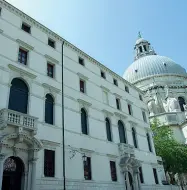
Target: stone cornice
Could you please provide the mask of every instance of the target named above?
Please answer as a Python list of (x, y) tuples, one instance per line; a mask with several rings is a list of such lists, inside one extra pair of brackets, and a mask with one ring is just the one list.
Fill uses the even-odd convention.
[(93, 153), (95, 151), (91, 150), (82, 148), (80, 148), (80, 151), (86, 153)]
[(125, 119), (128, 117), (118, 112), (114, 112), (114, 114), (118, 117)]
[(55, 147), (60, 146), (60, 143), (50, 141), (46, 140), (41, 140), (41, 141), (45, 147), (45, 145), (47, 145)]
[(113, 113), (107, 110), (103, 109), (102, 112), (105, 112), (103, 113), (110, 115), (111, 116), (115, 115)]
[(45, 57), (49, 62), (58, 64), (59, 62), (59, 61), (52, 57), (46, 54), (44, 55)]
[(54, 39), (59, 41), (62, 43), (63, 41), (65, 46), (69, 47), (92, 62), (92, 63), (96, 64), (102, 69), (106, 71), (112, 75), (114, 77), (120, 80), (125, 84), (127, 84), (138, 91), (139, 92), (143, 95), (143, 92), (138, 88), (134, 86), (129, 82), (125, 80), (125, 79), (118, 75), (114, 72), (112, 71), (108, 68), (103, 65), (87, 54), (85, 53), (81, 50), (69, 42), (67, 41), (57, 34), (40, 23), (24, 13), (18, 9), (7, 2), (3, 0), (0, 0), (0, 5), (8, 10), (13, 13), (20, 17), (25, 21), (32, 25), (33, 25), (45, 33), (49, 36), (50, 36)]
[(111, 91), (109, 89), (101, 85), (100, 87), (105, 91), (107, 92)]
[(21, 68), (15, 66), (11, 64), (8, 65), (8, 66), (10, 69), (19, 73), (27, 76), (32, 79), (35, 79), (37, 76)]
[(119, 98), (122, 98), (122, 96), (116, 93), (114, 93), (112, 94)]
[(77, 99), (78, 102), (87, 106), (91, 106), (92, 104), (86, 101), (81, 99)]
[(31, 46), (23, 41), (19, 39), (15, 40), (24, 48), (31, 50), (35, 49), (33, 48), (35, 47)]
[(127, 121), (131, 124), (136, 126), (137, 124), (138, 126), (138, 123), (132, 120)]
[(88, 80), (89, 78), (86, 76), (78, 72), (77, 74), (80, 78), (84, 80)]
[(42, 86), (46, 88), (51, 90), (52, 91), (53, 91), (57, 93), (59, 93), (61, 90), (57, 88), (46, 83), (43, 83)]

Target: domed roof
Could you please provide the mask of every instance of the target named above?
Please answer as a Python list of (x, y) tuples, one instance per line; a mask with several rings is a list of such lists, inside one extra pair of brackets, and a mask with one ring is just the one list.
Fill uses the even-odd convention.
[(137, 44), (145, 42), (145, 43), (148, 42), (148, 41), (142, 38), (138, 38), (136, 41), (135, 45), (137, 45)]
[(160, 75), (165, 75), (170, 74), (183, 76), (187, 76), (186, 70), (182, 67), (174, 62), (173, 60), (169, 58), (164, 56), (154, 55), (148, 55), (138, 59), (130, 65), (124, 73), (123, 78), (132, 83), (134, 83), (142, 79), (144, 79), (151, 76)]

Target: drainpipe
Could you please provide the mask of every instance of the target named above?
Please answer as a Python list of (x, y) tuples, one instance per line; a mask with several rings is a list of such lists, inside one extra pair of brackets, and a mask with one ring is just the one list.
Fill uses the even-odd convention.
[(64, 190), (66, 190), (66, 178), (65, 163), (65, 140), (64, 136), (65, 138), (65, 134), (64, 119), (64, 84), (63, 86), (64, 80), (64, 71), (63, 67), (64, 65), (64, 61), (63, 56), (64, 50), (63, 45), (64, 47), (64, 40), (62, 43), (62, 144), (63, 148), (62, 146), (63, 150), (63, 184)]

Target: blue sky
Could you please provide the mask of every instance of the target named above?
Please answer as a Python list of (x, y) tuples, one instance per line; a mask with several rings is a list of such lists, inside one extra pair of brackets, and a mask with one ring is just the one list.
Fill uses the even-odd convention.
[(172, 0), (31, 0), (7, 0), (12, 4), (60, 35), (94, 58), (120, 75), (122, 75), (124, 71), (133, 61), (133, 49), (137, 36), (138, 31), (141, 31), (143, 37), (150, 41), (155, 50), (158, 54), (167, 56), (173, 59), (177, 63), (187, 69), (187, 63), (185, 60), (187, 52), (187, 0), (182, 0), (178, 1)]

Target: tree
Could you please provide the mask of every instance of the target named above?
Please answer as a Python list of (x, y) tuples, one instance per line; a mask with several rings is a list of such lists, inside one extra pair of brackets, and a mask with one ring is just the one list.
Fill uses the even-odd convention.
[[(187, 147), (186, 145), (179, 142), (178, 142), (174, 139), (173, 132), (169, 126), (161, 126), (159, 122), (155, 119), (152, 123), (151, 126), (153, 133), (153, 138), (155, 146), (156, 153), (157, 155), (162, 157), (165, 171), (170, 175), (171, 183), (174, 184), (174, 175), (178, 173), (179, 178), (185, 173), (187, 173)], [(181, 186), (183, 189), (182, 185)]]

